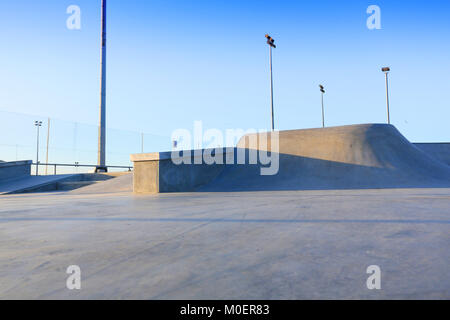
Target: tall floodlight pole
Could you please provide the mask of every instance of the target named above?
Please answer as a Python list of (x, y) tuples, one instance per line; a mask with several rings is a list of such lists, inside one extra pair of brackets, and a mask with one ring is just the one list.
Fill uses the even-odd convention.
[(325, 128), (325, 124), (324, 107), (324, 96), (325, 92), (324, 87), (323, 85), (319, 85), (319, 87), (321, 92), (321, 96), (322, 112), (322, 122), (323, 128)]
[(387, 116), (388, 124), (390, 124), (390, 114), (389, 97), (389, 90), (388, 75), (390, 71), (390, 68), (388, 67), (384, 67), (383, 69), (382, 67), (382, 72), (386, 73), (385, 74), (386, 88), (386, 93), (387, 111)]
[(267, 39), (267, 43), (269, 46), (270, 69), (271, 85), (271, 121), (272, 131), (274, 131), (274, 112), (273, 93), (273, 81), (272, 62), (272, 48), (276, 48), (276, 45), (273, 43), (276, 41), (267, 34), (265, 36)]
[(100, 113), (99, 130), (98, 153), (98, 161), (97, 165), (96, 172), (107, 172), (106, 161), (106, 0), (102, 0), (101, 23), (101, 78), (100, 89), (101, 93), (100, 98)]
[(47, 136), (46, 153), (46, 158), (45, 175), (49, 174), (48, 173), (48, 162), (49, 150), (50, 132), (50, 125), (51, 121), (49, 117), (48, 119), (47, 124)]
[(35, 125), (37, 128), (37, 146), (36, 163), (36, 176), (38, 176), (39, 162), (39, 130), (42, 125), (42, 121), (35, 121)]

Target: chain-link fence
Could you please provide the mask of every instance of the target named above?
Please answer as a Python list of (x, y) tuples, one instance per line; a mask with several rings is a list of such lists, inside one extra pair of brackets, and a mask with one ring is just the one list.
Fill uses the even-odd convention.
[[(38, 158), (39, 163), (64, 164), (74, 165), (74, 167), (67, 167), (61, 166), (57, 168), (59, 174), (64, 173), (80, 173), (93, 171), (94, 168), (84, 167), (75, 165), (93, 165), (97, 164), (98, 140), (98, 126), (38, 116), (29, 115), (10, 112), (0, 111), (0, 160), (7, 161), (32, 160), (35, 164)], [(107, 128), (106, 161), (108, 166), (116, 166), (131, 167), (130, 154), (146, 152), (166, 151), (171, 149), (170, 137), (153, 134)], [(54, 166), (39, 166), (39, 174), (54, 174)], [(36, 121), (41, 122), (38, 140), (38, 128)], [(126, 169), (116, 168), (110, 168), (114, 171)], [(34, 167), (31, 172), (36, 172)]]

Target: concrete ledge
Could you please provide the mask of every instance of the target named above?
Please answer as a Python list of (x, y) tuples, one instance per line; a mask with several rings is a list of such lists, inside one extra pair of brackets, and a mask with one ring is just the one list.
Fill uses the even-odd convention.
[(1, 168), (17, 166), (27, 165), (31, 165), (32, 163), (32, 161), (30, 160), (26, 160), (22, 161), (18, 161), (8, 162), (1, 161), (0, 164), (0, 170)]
[(20, 178), (24, 176), (29, 176), (31, 173), (31, 166), (32, 162), (31, 160), (27, 160), (25, 161), (4, 162), (0, 162), (0, 180), (7, 180), (11, 179)]
[(172, 154), (178, 154), (179, 156), (174, 159), (180, 159), (188, 157), (194, 157), (191, 159), (202, 157), (204, 153), (212, 153), (216, 155), (220, 155), (231, 154), (235, 148), (232, 148), (201, 149), (187, 150), (183, 150), (171, 152), (156, 152), (152, 153), (132, 154), (130, 158), (132, 162), (158, 161), (163, 160), (172, 160)]
[[(172, 152), (162, 152), (142, 154), (134, 154), (130, 157), (132, 162), (134, 162), (133, 183), (133, 189), (135, 193), (156, 193), (179, 192), (188, 192), (193, 191), (200, 186), (208, 183), (218, 176), (224, 168), (227, 160), (227, 156), (234, 155), (234, 148), (220, 148), (216, 149), (208, 149), (188, 150), (177, 152), (178, 157), (172, 157)], [(207, 164), (202, 160), (204, 154), (210, 154), (224, 164)], [(182, 162), (181, 164), (175, 164)]]
[(171, 158), (171, 152), (157, 152), (153, 153), (133, 154), (130, 157), (131, 161), (134, 162), (156, 161), (163, 160), (167, 160)]

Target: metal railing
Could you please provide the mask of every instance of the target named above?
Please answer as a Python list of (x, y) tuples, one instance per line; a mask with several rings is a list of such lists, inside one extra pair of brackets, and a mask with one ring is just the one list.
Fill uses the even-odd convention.
[[(57, 167), (61, 167), (88, 168), (96, 168), (99, 166), (97, 165), (89, 165), (76, 163), (74, 164), (70, 164), (50, 163), (42, 163), (38, 162), (40, 163), (32, 163), (32, 165), (39, 167), (53, 167), (53, 174), (56, 175), (57, 173)], [(130, 172), (132, 171), (133, 167), (131, 166), (112, 166), (106, 165), (108, 166), (105, 166), (108, 170), (109, 168), (114, 169), (127, 169), (129, 173)], [(47, 175), (47, 171), (46, 169), (46, 173)]]

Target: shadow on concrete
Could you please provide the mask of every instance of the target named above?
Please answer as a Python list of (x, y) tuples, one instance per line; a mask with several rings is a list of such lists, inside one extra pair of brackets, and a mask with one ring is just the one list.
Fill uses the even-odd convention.
[[(400, 159), (390, 159), (389, 164), (383, 159), (378, 159), (378, 163), (382, 163), (383, 167), (376, 167), (338, 162), (284, 154), (279, 154), (279, 172), (272, 176), (261, 176), (262, 165), (225, 165), (221, 173), (212, 181), (206, 185), (199, 187), (194, 191), (207, 192), (272, 191), (317, 190), (384, 189), (407, 188), (450, 188), (450, 168), (432, 159), (419, 157)], [(250, 151), (246, 150), (246, 160)]]

